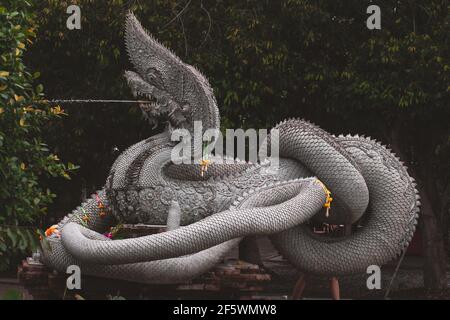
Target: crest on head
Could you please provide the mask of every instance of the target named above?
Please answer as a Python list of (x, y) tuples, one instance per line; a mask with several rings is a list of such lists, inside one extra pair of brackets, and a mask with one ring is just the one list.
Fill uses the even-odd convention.
[(185, 128), (192, 131), (194, 121), (202, 121), (203, 131), (212, 128), (219, 128), (219, 114), (215, 97), (207, 79), (195, 68), (182, 62), (176, 55), (160, 43), (144, 29), (131, 11), (126, 17), (125, 36), (126, 47), (130, 59), (137, 72), (125, 71), (125, 77), (135, 97), (148, 99), (151, 103), (141, 103), (140, 107), (145, 117), (156, 126), (159, 121), (168, 121), (169, 129), (180, 128)]

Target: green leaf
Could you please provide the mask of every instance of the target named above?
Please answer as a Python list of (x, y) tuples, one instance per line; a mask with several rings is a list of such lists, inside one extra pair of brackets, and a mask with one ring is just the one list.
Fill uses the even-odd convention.
[(10, 289), (6, 291), (1, 298), (1, 300), (22, 300), (23, 298), (23, 294), (18, 290), (14, 289)]
[(18, 242), (18, 238), (16, 233), (9, 227), (6, 227), (6, 232), (12, 244), (11, 245), (12, 248), (16, 248)]
[(36, 93), (39, 94), (43, 92), (43, 86), (44, 85), (40, 84), (36, 86)]

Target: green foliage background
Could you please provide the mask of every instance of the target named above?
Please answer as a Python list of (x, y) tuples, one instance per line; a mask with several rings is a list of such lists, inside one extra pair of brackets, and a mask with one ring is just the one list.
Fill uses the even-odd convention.
[(0, 63), (0, 270), (6, 269), (18, 254), (22, 254), (37, 246), (38, 240), (38, 234), (34, 225), (38, 224), (49, 205), (55, 196), (46, 186), (46, 180), (51, 177), (62, 177), (69, 178), (68, 171), (76, 168), (71, 163), (67, 166), (60, 162), (56, 154), (52, 153), (42, 139), (42, 128), (52, 125), (64, 112), (58, 107), (52, 107), (47, 104), (35, 102), (43, 99), (42, 86), (35, 81), (39, 76), (39, 72), (32, 73), (23, 63), (23, 56), (27, 49), (33, 42), (36, 36), (34, 19), (36, 15), (27, 1), (17, 0), (3, 2), (0, 6), (0, 46), (1, 50)]
[[(224, 128), (269, 128), (286, 117), (300, 117), (309, 119), (332, 133), (358, 133), (372, 136), (393, 148), (407, 163), (412, 174), (419, 180), (422, 193), (428, 195), (432, 208), (444, 232), (448, 231), (448, 216), (450, 201), (449, 46), (449, 8), (446, 0), (417, 1), (381, 0), (377, 2), (382, 11), (382, 30), (366, 29), (366, 10), (371, 1), (351, 0), (344, 1), (316, 0), (176, 1), (135, 1), (113, 0), (107, 2), (90, 0), (72, 1), (36, 1), (35, 10), (39, 27), (36, 40), (25, 56), (27, 65), (41, 72), (40, 80), (44, 85), (47, 98), (81, 98), (124, 99), (132, 98), (123, 78), (123, 71), (132, 68), (128, 61), (123, 40), (123, 22), (127, 10), (133, 10), (145, 27), (186, 62), (195, 66), (208, 76), (217, 98)], [(120, 151), (134, 143), (155, 133), (142, 119), (136, 106), (132, 105), (63, 105), (69, 116), (44, 128), (46, 140), (61, 159), (79, 164), (80, 169), (71, 181), (55, 180), (50, 184), (59, 195), (51, 209), (52, 216), (60, 216), (79, 204), (82, 186), (90, 192), (103, 185), (110, 166)], [(70, 31), (66, 27), (66, 7), (72, 3), (81, 5), (82, 29)]]

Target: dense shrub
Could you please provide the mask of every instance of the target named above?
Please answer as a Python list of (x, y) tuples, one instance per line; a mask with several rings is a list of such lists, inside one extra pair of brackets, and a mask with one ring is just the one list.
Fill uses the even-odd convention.
[(69, 178), (68, 171), (75, 169), (75, 165), (61, 163), (57, 155), (51, 152), (43, 140), (41, 131), (43, 127), (49, 126), (64, 113), (60, 106), (51, 106), (46, 103), (38, 102), (43, 100), (43, 86), (34, 81), (40, 76), (38, 72), (33, 73), (23, 64), (22, 57), (28, 46), (32, 44), (36, 34), (33, 9), (27, 0), (5, 0), (0, 7), (0, 166), (0, 270), (6, 269), (12, 258), (33, 248), (37, 244), (38, 236), (35, 227), (26, 227), (39, 224), (39, 219), (46, 211), (47, 207), (55, 196), (49, 189), (44, 187), (43, 179), (51, 177), (62, 177)]

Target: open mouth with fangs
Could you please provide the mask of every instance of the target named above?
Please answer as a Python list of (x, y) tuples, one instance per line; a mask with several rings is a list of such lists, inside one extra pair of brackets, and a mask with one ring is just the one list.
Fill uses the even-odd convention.
[(134, 95), (138, 100), (143, 101), (139, 105), (143, 114), (144, 118), (150, 122), (153, 126), (153, 130), (158, 124), (158, 120), (167, 120), (168, 108), (163, 108), (159, 100), (155, 97), (149, 94), (142, 93), (137, 91)]
[(191, 111), (186, 105), (184, 108), (180, 108), (178, 104), (174, 100), (170, 99), (167, 92), (163, 88), (161, 84), (157, 85), (156, 83), (152, 84), (146, 82), (137, 74), (130, 71), (125, 72), (125, 76), (135, 98), (136, 98), (140, 101), (139, 105), (145, 119), (149, 121), (153, 126), (154, 129), (160, 121), (164, 122), (168, 121), (173, 126), (178, 126), (187, 120), (182, 113)]

